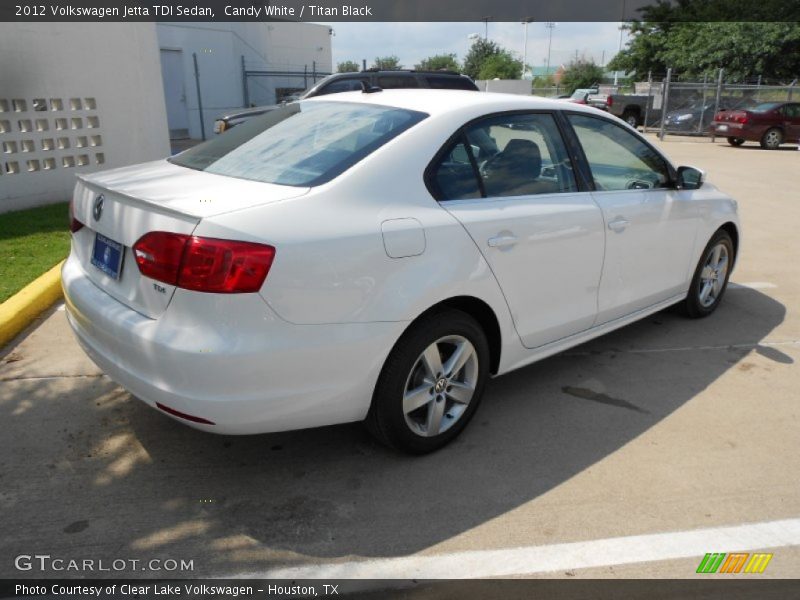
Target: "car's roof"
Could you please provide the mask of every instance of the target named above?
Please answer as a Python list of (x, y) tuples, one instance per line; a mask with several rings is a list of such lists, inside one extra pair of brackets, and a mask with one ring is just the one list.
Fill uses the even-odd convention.
[(574, 104), (568, 104), (563, 101), (533, 96), (485, 92), (476, 93), (468, 90), (397, 89), (389, 89), (370, 93), (358, 92), (345, 92), (320, 96), (308, 99), (302, 102), (355, 102), (400, 108), (428, 113), (432, 116), (447, 113), (460, 108), (475, 107), (483, 107), (485, 112), (513, 110), (571, 110), (595, 114), (602, 114), (597, 109)]

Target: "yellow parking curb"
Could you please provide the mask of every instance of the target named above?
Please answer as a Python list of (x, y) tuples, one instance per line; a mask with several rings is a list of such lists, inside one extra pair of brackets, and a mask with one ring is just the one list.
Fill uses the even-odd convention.
[(0, 305), (0, 346), (5, 345), (24, 329), (40, 314), (49, 307), (58, 299), (62, 297), (61, 276), (61, 268), (64, 261), (61, 261), (54, 267), (39, 277)]

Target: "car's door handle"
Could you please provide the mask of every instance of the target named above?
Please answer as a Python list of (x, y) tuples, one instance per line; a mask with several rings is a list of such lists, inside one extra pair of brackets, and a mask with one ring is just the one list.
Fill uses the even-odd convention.
[(619, 217), (614, 220), (608, 223), (608, 228), (616, 232), (622, 232), (630, 223), (628, 220), (621, 217)]
[(517, 243), (517, 237), (512, 235), (504, 235), (500, 236), (489, 238), (487, 242), (489, 247), (495, 247), (499, 248), (512, 246)]

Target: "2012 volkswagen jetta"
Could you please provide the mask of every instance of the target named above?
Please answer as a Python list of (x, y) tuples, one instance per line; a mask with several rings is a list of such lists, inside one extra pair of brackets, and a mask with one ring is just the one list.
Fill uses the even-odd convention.
[(172, 158), (80, 177), (72, 201), (72, 251), (62, 270), (68, 318), (84, 350), (113, 379), (149, 405), (182, 422), (212, 433), (253, 434), (365, 420), (380, 440), (408, 452), (423, 453), (441, 447), (462, 431), (477, 409), (487, 378), (514, 370), (679, 302), (689, 317), (707, 316), (720, 304), (740, 244), (737, 205), (690, 167), (675, 167), (643, 137), (621, 121), (590, 108), (530, 97), (435, 90), (370, 90), (303, 101), (280, 108)]

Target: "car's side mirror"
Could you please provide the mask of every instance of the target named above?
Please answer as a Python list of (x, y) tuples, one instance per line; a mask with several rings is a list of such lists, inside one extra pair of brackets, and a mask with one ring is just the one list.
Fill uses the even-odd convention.
[(696, 168), (688, 166), (680, 166), (677, 170), (677, 188), (684, 190), (692, 190), (700, 188), (703, 184), (705, 179), (705, 172)]

